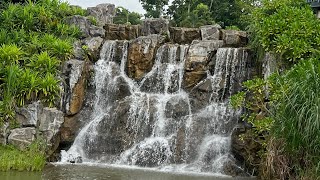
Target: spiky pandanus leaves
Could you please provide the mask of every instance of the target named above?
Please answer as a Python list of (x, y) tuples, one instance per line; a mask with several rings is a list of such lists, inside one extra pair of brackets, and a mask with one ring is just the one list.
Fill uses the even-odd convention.
[[(280, 88), (279, 93), (279, 99), (275, 103), (273, 111), (275, 121), (274, 126), (274, 132), (277, 137), (285, 140), (286, 144), (285, 144), (287, 152), (297, 161), (295, 162), (301, 169), (305, 170), (308, 168), (320, 167), (318, 163), (320, 162), (320, 82), (320, 61), (317, 59), (312, 59), (308, 60), (302, 61), (296, 65), (282, 77), (277, 81)], [(316, 171), (320, 174), (320, 168)]]

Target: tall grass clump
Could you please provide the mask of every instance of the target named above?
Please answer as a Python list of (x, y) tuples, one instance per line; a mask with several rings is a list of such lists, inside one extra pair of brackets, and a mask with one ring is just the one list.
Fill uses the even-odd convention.
[(38, 171), (42, 170), (45, 165), (46, 161), (45, 151), (44, 146), (40, 141), (36, 142), (35, 142), (29, 146), (26, 150), (22, 151), (12, 146), (4, 146), (0, 145), (0, 171), (7, 171), (11, 170), (24, 171)]
[(278, 101), (274, 102), (273, 116), (274, 120), (273, 134), (279, 139), (283, 139), (285, 143), (284, 142), (285, 149), (292, 159), (297, 172), (303, 173), (306, 169), (313, 169), (320, 177), (320, 95), (320, 63), (318, 59), (311, 59), (309, 60), (301, 61), (279, 79), (278, 84), (280, 88), (278, 95)]

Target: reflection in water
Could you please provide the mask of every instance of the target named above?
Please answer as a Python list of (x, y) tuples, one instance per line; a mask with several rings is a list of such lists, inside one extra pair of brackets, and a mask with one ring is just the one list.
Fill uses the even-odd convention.
[(211, 174), (175, 174), (166, 172), (156, 171), (151, 169), (133, 168), (128, 168), (109, 166), (95, 166), (73, 165), (58, 165), (56, 166), (50, 166), (46, 167), (42, 173), (26, 172), (0, 172), (0, 179), (3, 180), (195, 180), (193, 179), (202, 180), (230, 180), (234, 179), (239, 180), (244, 180), (255, 179), (253, 178), (242, 178), (218, 177)]

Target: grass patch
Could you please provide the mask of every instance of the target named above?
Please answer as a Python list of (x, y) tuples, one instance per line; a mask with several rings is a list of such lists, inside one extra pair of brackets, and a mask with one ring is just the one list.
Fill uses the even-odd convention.
[(41, 171), (44, 167), (46, 162), (46, 158), (45, 153), (43, 146), (41, 143), (33, 143), (25, 150), (27, 151), (22, 151), (18, 149), (13, 146), (4, 146), (0, 145), (0, 171), (8, 171), (12, 170), (23, 171)]

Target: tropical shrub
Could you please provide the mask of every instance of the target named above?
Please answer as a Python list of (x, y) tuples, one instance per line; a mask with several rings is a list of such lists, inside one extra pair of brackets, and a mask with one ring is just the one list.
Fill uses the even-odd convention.
[(251, 23), (249, 29), (253, 38), (252, 43), (254, 47), (262, 48), (266, 52), (270, 51), (279, 55), (279, 59), (291, 61), (296, 61), (300, 59), (306, 59), (315, 55), (319, 54), (320, 38), (320, 32), (316, 29), (320, 29), (320, 25), (319, 21), (315, 16), (309, 4), (307, 4), (305, 0), (279, 0), (273, 1), (267, 0), (263, 0), (261, 6), (255, 9), (250, 17)]
[(7, 121), (14, 122), (14, 110), (16, 106), (22, 106), (26, 103), (36, 100), (40, 100), (49, 106), (54, 106), (60, 91), (59, 81), (57, 77), (60, 68), (60, 64), (71, 57), (73, 48), (72, 44), (74, 40), (80, 36), (80, 31), (77, 27), (68, 25), (64, 23), (64, 19), (68, 16), (73, 15), (85, 15), (85, 11), (80, 8), (68, 6), (68, 3), (57, 0), (40, 0), (38, 1), (27, 1), (23, 3), (11, 4), (13, 3), (1, 3), (0, 23), (0, 67), (0, 84), (0, 123)]

